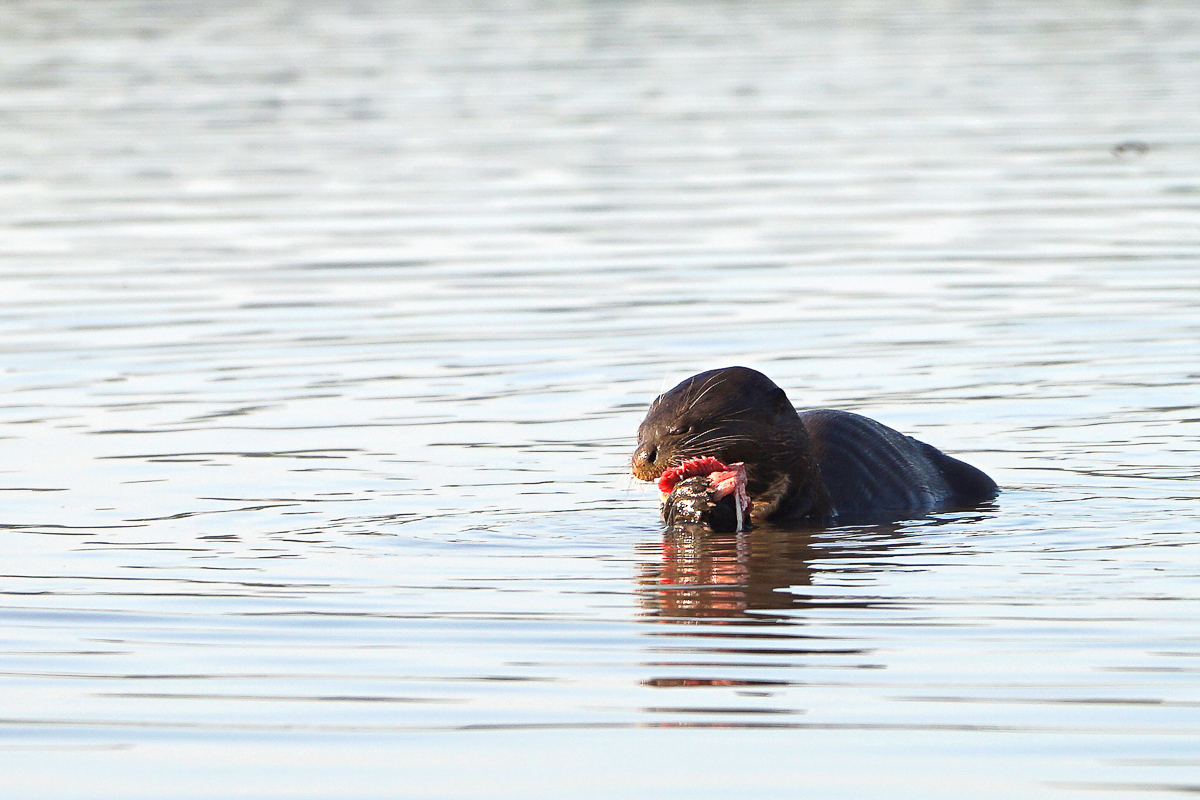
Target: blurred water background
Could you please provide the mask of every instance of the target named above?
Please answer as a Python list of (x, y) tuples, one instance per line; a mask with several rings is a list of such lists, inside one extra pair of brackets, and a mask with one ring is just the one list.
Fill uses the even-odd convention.
[[(1200, 8), (1187, 0), (1018, 3), (935, 0), (428, 2), (13, 0), (0, 6), (0, 446), (0, 621), (0, 781), (11, 798), (1081, 797), (1146, 797), (1200, 792), (1200, 544), (1196, 386), (1200, 370)], [(676, 541), (659, 528), (656, 495), (627, 476), (634, 431), (650, 398), (691, 373), (735, 363), (763, 369), (800, 405), (863, 412), (987, 469), (1006, 489), (994, 508), (898, 523)]]

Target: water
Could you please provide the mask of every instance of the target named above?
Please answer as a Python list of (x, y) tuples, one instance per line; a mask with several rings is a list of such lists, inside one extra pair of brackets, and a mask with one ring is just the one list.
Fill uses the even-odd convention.
[[(423, 4), (27, 2), (0, 9), (0, 249), (3, 405), (0, 775), (11, 798), (654, 797), (1140, 797), (1200, 791), (1200, 529), (1196, 522), (1200, 179), (1200, 15), (1189, 2), (1053, 4), (693, 3)], [(635, 426), (654, 394), (695, 371), (737, 363), (767, 371), (799, 405), (861, 411), (982, 466), (1006, 488), (994, 508), (899, 523), (676, 541), (657, 526), (655, 494), (627, 476)]]

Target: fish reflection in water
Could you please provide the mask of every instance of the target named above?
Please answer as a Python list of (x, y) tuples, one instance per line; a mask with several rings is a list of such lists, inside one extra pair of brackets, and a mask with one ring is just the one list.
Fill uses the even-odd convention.
[(792, 608), (799, 599), (787, 590), (791, 587), (811, 585), (811, 563), (818, 555), (812, 545), (813, 528), (795, 529), (763, 525), (751, 531), (719, 533), (696, 528), (665, 530), (658, 551), (658, 561), (643, 562), (639, 579), (641, 601), (648, 615), (677, 618), (714, 618), (743, 617), (751, 611)]
[[(830, 572), (837, 550), (830, 547), (829, 529), (811, 526), (799, 527), (761, 524), (749, 531), (718, 533), (699, 526), (664, 530), (660, 544), (645, 546), (643, 553), (654, 558), (641, 563), (638, 594), (646, 617), (717, 620), (722, 618), (777, 623), (780, 619), (764, 612), (822, 605), (829, 601), (814, 600), (809, 593), (791, 591), (796, 587), (812, 586), (814, 569)], [(952, 519), (925, 518), (915, 527), (911, 521), (856, 526), (844, 532), (854, 540), (856, 554), (875, 551), (882, 556), (894, 548), (914, 543), (922, 529), (946, 523), (966, 521), (959, 515)], [(838, 607), (866, 604), (840, 601)]]

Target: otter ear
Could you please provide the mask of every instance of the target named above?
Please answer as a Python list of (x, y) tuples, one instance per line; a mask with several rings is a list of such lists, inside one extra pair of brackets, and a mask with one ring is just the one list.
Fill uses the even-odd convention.
[(785, 392), (782, 388), (776, 387), (770, 392), (770, 401), (777, 412), (787, 409), (795, 410), (790, 403)]

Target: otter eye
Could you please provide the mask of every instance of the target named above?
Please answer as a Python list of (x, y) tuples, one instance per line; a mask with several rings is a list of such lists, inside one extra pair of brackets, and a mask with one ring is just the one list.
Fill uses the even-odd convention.
[(676, 436), (683, 435), (690, 433), (692, 429), (690, 425), (682, 424), (677, 424), (668, 429), (668, 434)]

